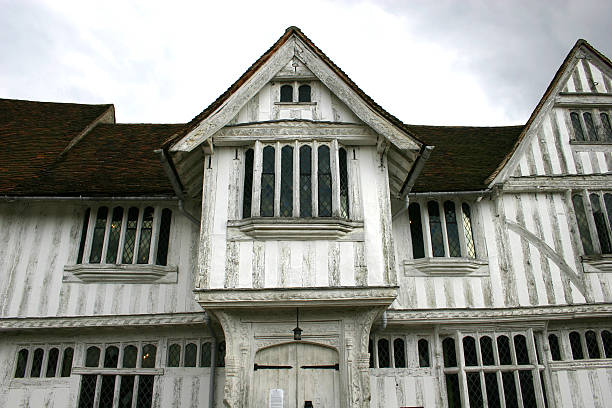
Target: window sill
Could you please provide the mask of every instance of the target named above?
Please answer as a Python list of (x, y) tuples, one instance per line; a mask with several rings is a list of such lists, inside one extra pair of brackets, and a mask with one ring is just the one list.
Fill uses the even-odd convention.
[(570, 146), (573, 150), (578, 151), (599, 151), (606, 152), (612, 149), (612, 141), (579, 141), (571, 138), (570, 142)]
[(488, 262), (476, 259), (466, 258), (432, 257), (434, 258), (423, 258), (411, 260), (404, 260), (404, 276), (489, 276)]
[(178, 266), (165, 266), (145, 264), (79, 264), (75, 265), (64, 265), (63, 282), (96, 283), (142, 283), (147, 284), (154, 283), (158, 284), (173, 283), (177, 283), (178, 273)]
[(230, 220), (227, 225), (228, 241), (254, 240), (327, 240), (364, 241), (363, 221), (351, 221), (339, 218), (296, 218), (274, 217), (255, 217), (242, 220)]
[(607, 254), (605, 255), (597, 255), (583, 256), (582, 259), (583, 268), (585, 273), (608, 273), (612, 272), (612, 255)]
[(549, 363), (549, 366), (552, 371), (567, 370), (585, 369), (608, 368), (612, 368), (612, 359), (602, 358), (600, 359), (585, 359), (579, 360), (557, 361), (553, 361)]

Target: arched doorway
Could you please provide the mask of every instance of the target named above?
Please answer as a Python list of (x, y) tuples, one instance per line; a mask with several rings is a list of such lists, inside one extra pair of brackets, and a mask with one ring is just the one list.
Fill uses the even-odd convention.
[[(278, 407), (289, 408), (302, 408), (310, 406), (314, 408), (335, 408), (340, 406), (339, 383), (340, 382), (338, 353), (335, 349), (322, 345), (300, 342), (292, 342), (269, 347), (260, 350), (256, 353), (253, 371), (253, 386), (251, 396), (251, 407), (274, 407), (276, 401)], [(278, 399), (282, 393), (282, 406)]]

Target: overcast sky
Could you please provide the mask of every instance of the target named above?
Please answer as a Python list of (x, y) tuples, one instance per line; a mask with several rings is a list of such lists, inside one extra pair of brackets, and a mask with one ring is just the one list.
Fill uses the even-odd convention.
[(292, 25), (296, 25), (367, 93), (386, 109), (406, 123), (450, 125), (503, 125), (524, 123), (542, 95), (565, 56), (578, 38), (584, 38), (605, 55), (612, 58), (612, 1), (479, 1), (475, 0), (397, 1), (388, 0), (370, 1), (194, 1), (50, 1), (0, 0), (0, 98), (87, 103), (114, 103), (118, 122), (176, 123), (188, 121), (207, 106), (232, 83)]

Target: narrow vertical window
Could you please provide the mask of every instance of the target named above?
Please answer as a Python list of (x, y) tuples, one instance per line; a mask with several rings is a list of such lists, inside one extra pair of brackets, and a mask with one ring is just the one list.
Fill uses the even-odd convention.
[(155, 376), (151, 375), (139, 375), (138, 393), (137, 398), (136, 408), (149, 408), (152, 406), (153, 392), (154, 382)]
[(104, 363), (103, 367), (106, 368), (117, 368), (119, 359), (119, 351), (118, 347), (114, 346), (109, 346), (105, 348), (104, 359)]
[(192, 343), (188, 343), (185, 347), (184, 366), (187, 367), (196, 367), (197, 357), (197, 348), (196, 344)]
[(87, 349), (86, 353), (85, 366), (88, 367), (98, 367), (99, 365), (100, 354), (101, 352), (99, 348), (95, 346), (91, 346)]
[(466, 375), (470, 408), (483, 408), (482, 388), (480, 374), (477, 372), (467, 372)]
[(330, 148), (326, 145), (318, 146), (318, 217), (330, 217), (332, 214), (332, 185), (330, 159)]
[(590, 141), (598, 141), (598, 137), (591, 114), (589, 112), (585, 112), (583, 115), (584, 120), (586, 125), (587, 131), (588, 136)]
[(74, 349), (71, 347), (66, 347), (68, 348), (64, 349), (62, 360), (61, 373), (61, 377), (68, 377), (71, 375), (71, 371), (74, 353)]
[(503, 335), (498, 337), (497, 336), (497, 341), (498, 353), (499, 361), (501, 365), (511, 365), (512, 363), (509, 338)]
[(43, 358), (44, 356), (44, 351), (42, 348), (38, 348), (34, 351), (33, 355), (32, 364), (30, 374), (31, 377), (40, 377), (41, 375)]
[(517, 364), (522, 365), (529, 364), (529, 360), (530, 362), (527, 346), (526, 337), (523, 335), (515, 335), (513, 341), (514, 339), (515, 352)]
[(128, 216), (125, 235), (125, 240), (123, 249), (122, 262), (127, 264), (133, 263), (133, 257), (134, 253), (139, 211), (137, 207), (131, 207), (128, 211)]
[(83, 220), (83, 224), (81, 234), (81, 238), (78, 252), (77, 261), (78, 264), (82, 263), (83, 259), (85, 243), (87, 238), (88, 227), (91, 209), (87, 208), (85, 212)]
[(479, 339), (481, 351), (482, 361), (483, 365), (488, 366), (495, 365), (493, 346), (491, 337), (487, 336), (483, 336)]
[(406, 368), (405, 349), (405, 345), (404, 340), (400, 338), (396, 338), (393, 343), (394, 361), (394, 368)]
[(200, 367), (211, 367), (211, 344), (210, 342), (206, 342), (201, 344), (200, 353)]
[(444, 209), (446, 225), (448, 239), (449, 251), (451, 257), (461, 257), (461, 250), (456, 215), (455, 208), (455, 204), (451, 201), (446, 201), (444, 204)]
[(122, 375), (121, 378), (121, 384), (119, 394), (119, 404), (118, 408), (132, 408), (132, 403), (134, 390), (135, 376), (131, 375)]
[(280, 217), (291, 217), (293, 214), (293, 147), (289, 146), (284, 146), (281, 150), (281, 181), (280, 204)]
[(606, 359), (607, 358), (612, 358), (612, 334), (611, 332), (607, 330), (603, 330), (601, 333), (602, 342), (604, 349)]
[(429, 201), (428, 204), (429, 220), (431, 240), (432, 249), (434, 257), (442, 257), (445, 255), (443, 238), (439, 208), (438, 203), (434, 201)]
[(261, 179), (261, 188), (260, 215), (263, 216), (270, 217), (274, 216), (274, 204), (275, 182), (275, 149), (271, 146), (266, 146), (263, 150), (263, 161)]
[(442, 345), (443, 351), (444, 367), (457, 367), (457, 363), (455, 343), (454, 338), (448, 337), (443, 340)]
[(466, 366), (474, 366), (478, 365), (477, 355), (476, 350), (476, 343), (474, 338), (470, 336), (467, 336), (462, 339), (463, 344), (463, 348), (465, 363)]
[(429, 345), (427, 340), (425, 339), (420, 339), (417, 344), (419, 361), (419, 367), (428, 367), (430, 366), (429, 351)]
[(612, 224), (612, 194), (610, 193), (605, 193), (604, 196), (604, 201), (606, 209), (609, 225)]
[(410, 228), (412, 244), (413, 257), (414, 259), (423, 258), (425, 257), (424, 250), (423, 233), (421, 217), (420, 205), (417, 203), (411, 203), (408, 208)]
[(282, 85), (280, 89), (280, 102), (292, 102), (293, 100), (293, 87), (290, 85)]
[(339, 169), (340, 199), (340, 216), (344, 218), (349, 218), (349, 206), (348, 183), (347, 156), (346, 150), (344, 148), (340, 148), (338, 153), (339, 157)]
[(385, 339), (378, 339), (378, 368), (389, 368), (390, 366), (389, 340)]
[(595, 193), (590, 194), (590, 198), (596, 229), (599, 240), (602, 253), (607, 254), (612, 252), (612, 248), (606, 224), (605, 215), (602, 208), (600, 200), (599, 195)]
[(167, 363), (168, 367), (179, 367), (180, 363), (181, 350), (181, 346), (178, 344), (171, 344), (169, 348), (168, 349), (168, 358), (167, 356), (168, 361)]
[(165, 208), (162, 211), (161, 215), (158, 239), (156, 262), (157, 265), (167, 265), (168, 247), (169, 246), (170, 230), (172, 215), (171, 209)]
[(584, 134), (580, 120), (578, 113), (574, 112), (570, 112), (570, 116), (576, 140), (581, 141), (585, 141)]
[(585, 339), (589, 358), (594, 359), (601, 358), (601, 354), (599, 348), (597, 337), (596, 333), (592, 330), (588, 330), (585, 334)]
[(157, 350), (155, 345), (151, 344), (146, 344), (142, 350), (142, 355), (141, 368), (154, 368), (156, 363), (156, 352)]
[(116, 379), (116, 375), (102, 375), (102, 381), (99, 393), (99, 403), (98, 408), (112, 408), (113, 404), (113, 396), (115, 385)]
[(225, 341), (222, 341), (218, 343), (217, 350), (217, 367), (225, 367), (225, 360), (226, 346)]
[(585, 254), (593, 254), (594, 252), (587, 220), (583, 200), (581, 195), (576, 194), (572, 196), (572, 200), (577, 222), (581, 240), (583, 248)]
[(512, 371), (502, 372), (502, 382), (503, 386), (505, 403), (507, 408), (519, 408), (518, 399), (514, 374)]
[(106, 257), (106, 263), (117, 263), (117, 254), (121, 232), (121, 228), (123, 216), (123, 207), (115, 207), (113, 211), (110, 229), (109, 234), (108, 247)]
[(462, 217), (464, 232), (467, 256), (470, 258), (476, 258), (476, 253), (474, 241), (473, 230), (471, 216), (471, 211), (469, 205), (466, 203), (462, 203)]
[(84, 375), (82, 376), (78, 408), (92, 408), (94, 407), (96, 388), (97, 379), (97, 375)]
[(312, 217), (312, 178), (311, 147), (307, 145), (300, 146), (300, 217)]
[(134, 368), (136, 367), (138, 351), (136, 346), (132, 345), (129, 345), (124, 348), (124, 351), (122, 365), (123, 368)]
[(104, 239), (106, 227), (107, 218), (108, 214), (108, 208), (104, 206), (99, 208), (97, 212), (96, 220), (94, 230), (91, 250), (90, 257), (90, 263), (99, 263), (101, 262)]
[(574, 360), (584, 359), (584, 355), (581, 341), (579, 332), (574, 331), (569, 334), (569, 336), (570, 344), (572, 352), (572, 356)]
[(22, 349), (18, 352), (17, 356), (17, 360), (15, 372), (14, 377), (17, 378), (24, 378), (25, 376), (27, 363), (29, 352), (27, 349)]
[(560, 361), (561, 359), (561, 352), (558, 337), (554, 334), (549, 334), (548, 338), (549, 346), (551, 354), (553, 361)]
[(248, 149), (245, 153), (244, 177), (243, 196), (243, 218), (247, 218), (251, 217), (252, 193), (253, 177), (253, 173), (254, 153), (253, 149)]
[(458, 374), (445, 374), (446, 389), (447, 393), (448, 407), (451, 408), (461, 408), (461, 400), (459, 384)]
[(301, 102), (311, 102), (311, 87), (308, 85), (300, 85), (298, 89), (298, 101)]
[(369, 368), (375, 368), (374, 362), (374, 358), (373, 343), (371, 338), (370, 337), (368, 344), (369, 362)]
[(45, 377), (55, 377), (56, 374), (59, 357), (59, 351), (58, 349), (54, 347), (49, 350), (49, 352)]
[(610, 141), (612, 141), (612, 129), (609, 117), (607, 113), (600, 113), (600, 117), (603, 127), (604, 134), (605, 138), (605, 140)]
[(146, 207), (144, 211), (143, 216), (140, 233), (139, 247), (138, 252), (138, 264), (144, 264), (148, 263), (151, 241), (152, 237), (153, 217), (154, 210), (153, 207)]

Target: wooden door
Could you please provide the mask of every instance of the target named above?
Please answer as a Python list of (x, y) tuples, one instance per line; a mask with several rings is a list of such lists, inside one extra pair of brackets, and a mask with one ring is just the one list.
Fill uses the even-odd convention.
[(339, 408), (339, 368), (338, 354), (336, 350), (323, 346), (305, 343), (288, 343), (263, 349), (256, 353), (253, 372), (252, 407), (263, 408), (270, 408), (270, 390), (283, 390), (283, 401), (282, 408), (305, 408), (306, 401), (310, 401), (313, 408)]

